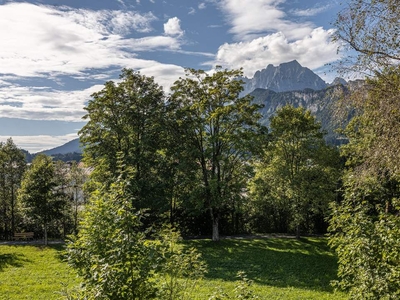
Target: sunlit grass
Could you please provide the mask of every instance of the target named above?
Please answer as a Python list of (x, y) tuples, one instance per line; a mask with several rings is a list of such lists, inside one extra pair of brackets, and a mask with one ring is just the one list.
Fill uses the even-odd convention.
[[(209, 240), (198, 240), (184, 241), (185, 245), (196, 247), (201, 253), (208, 266), (208, 272), (203, 280), (191, 292), (190, 299), (208, 299), (213, 292), (220, 289), (232, 297), (237, 280), (236, 276), (238, 271), (244, 271), (249, 279), (253, 280), (252, 290), (262, 299), (346, 299), (346, 295), (342, 293), (335, 293), (329, 282), (336, 278), (337, 265), (336, 258), (328, 247), (326, 239), (322, 238), (307, 238), (299, 240), (286, 238), (267, 238), (265, 239), (228, 239), (215, 243)], [(74, 272), (61, 259), (62, 246), (41, 247), (33, 246), (9, 246), (1, 245), (0, 250), (0, 299), (61, 299), (61, 291), (70, 290), (79, 285), (79, 281)]]
[(74, 271), (69, 268), (66, 263), (61, 261), (60, 254), (63, 246), (59, 245), (46, 247), (25, 245), (11, 246), (2, 245), (0, 248), (0, 299), (30, 299), (28, 300), (60, 299), (60, 292), (66, 289), (69, 289), (79, 284), (79, 280), (76, 276)]

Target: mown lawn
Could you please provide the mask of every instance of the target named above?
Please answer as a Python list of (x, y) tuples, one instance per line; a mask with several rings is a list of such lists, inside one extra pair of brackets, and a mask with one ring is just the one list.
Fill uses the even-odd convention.
[(62, 261), (61, 256), (63, 245), (53, 245), (48, 247), (24, 245), (13, 246), (1, 245), (0, 248), (0, 299), (21, 299), (38, 300), (57, 299), (61, 298), (60, 292), (66, 289), (70, 289), (74, 286), (78, 285), (79, 281), (73, 270), (68, 267), (66, 263)]
[[(232, 296), (237, 280), (236, 275), (238, 271), (244, 271), (249, 279), (254, 281), (252, 288), (261, 299), (346, 299), (346, 295), (342, 293), (335, 293), (329, 282), (335, 279), (337, 267), (336, 258), (329, 249), (325, 238), (307, 238), (299, 240), (284, 238), (267, 238), (265, 239), (226, 239), (214, 244), (211, 240), (193, 240), (183, 242), (188, 246), (194, 246), (199, 250), (208, 266), (208, 272), (205, 277), (192, 292), (191, 299), (207, 299), (215, 291), (219, 289)], [(62, 245), (46, 247), (20, 245), (22, 246), (11, 246), (1, 245), (0, 250), (0, 299), (58, 299), (62, 297), (60, 292), (70, 289), (79, 284), (79, 280), (71, 269), (61, 259)]]

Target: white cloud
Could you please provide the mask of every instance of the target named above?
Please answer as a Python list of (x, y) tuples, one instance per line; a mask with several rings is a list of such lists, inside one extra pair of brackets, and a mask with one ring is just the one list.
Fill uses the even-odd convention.
[(196, 12), (196, 10), (192, 7), (190, 7), (189, 10), (188, 14), (191, 15), (195, 14)]
[(214, 66), (218, 64), (230, 68), (238, 68), (243, 67), (246, 76), (252, 77), (256, 71), (264, 68), (269, 64), (279, 65), (278, 64), (296, 59), (301, 64), (311, 69), (315, 69), (320, 67), (327, 63), (335, 61), (339, 58), (336, 53), (337, 46), (330, 42), (330, 35), (334, 32), (331, 30), (325, 30), (322, 28), (317, 28), (312, 30), (310, 34), (303, 38), (295, 41), (291, 41), (281, 32), (276, 33), (257, 38), (250, 41), (229, 44), (227, 43), (223, 44), (219, 49), (216, 58), (212, 63)]
[(332, 6), (330, 5), (326, 5), (324, 6), (320, 6), (312, 8), (306, 9), (300, 10), (302, 9), (291, 10), (290, 13), (296, 16), (305, 17), (307, 17), (314, 16), (323, 12), (327, 10)]
[(172, 17), (174, 18), (170, 18), (164, 25), (164, 31), (166, 35), (173, 36), (177, 36), (179, 37), (183, 35), (184, 33), (180, 26), (180, 19), (176, 17)]
[(0, 6), (0, 34), (2, 41), (0, 60), (0, 74), (13, 74), (18, 76), (33, 77), (37, 76), (44, 77), (56, 76), (60, 74), (83, 75), (87, 69), (103, 69), (112, 66), (124, 66), (128, 63), (138, 68), (148, 64), (147, 62), (136, 58), (134, 51), (171, 50), (179, 48), (180, 41), (174, 37), (152, 36), (141, 38), (127, 38), (123, 35), (132, 32), (146, 33), (151, 30), (150, 24), (156, 18), (150, 13), (140, 15), (134, 12), (77, 10), (66, 7), (56, 8), (25, 3), (12, 3)]
[[(80, 91), (58, 91), (43, 87), (42, 88), (34, 87), (25, 87), (16, 85), (12, 85), (4, 88), (0, 87), (0, 97), (3, 101), (0, 107), (0, 117), (27, 119), (30, 120), (58, 120), (76, 122), (82, 121), (82, 118), (85, 113), (83, 109), (91, 94), (101, 89), (103, 85), (96, 85)], [(16, 106), (15, 103), (20, 103), (21, 105)]]
[(198, 5), (198, 9), (200, 9), (201, 10), (206, 8), (206, 4), (203, 2)]
[(226, 15), (228, 21), (232, 27), (230, 32), (233, 33), (236, 40), (249, 40), (275, 32), (283, 32), (288, 39), (293, 40), (300, 38), (311, 33), (313, 26), (313, 24), (309, 22), (298, 23), (286, 19), (286, 13), (278, 6), (286, 1), (283, 0), (250, 0), (246, 1), (238, 0), (223, 0), (218, 3), (219, 7)]
[[(71, 134), (60, 136), (41, 135), (37, 136), (12, 136), (13, 142), (20, 148), (27, 150), (31, 153), (36, 153), (45, 150), (51, 149), (62, 145), (78, 137), (77, 133), (71, 133)], [(0, 142), (6, 142), (10, 136), (0, 136)]]

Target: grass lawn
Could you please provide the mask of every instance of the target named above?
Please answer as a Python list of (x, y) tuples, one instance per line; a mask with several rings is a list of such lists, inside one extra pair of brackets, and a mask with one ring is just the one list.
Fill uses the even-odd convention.
[[(325, 238), (305, 238), (300, 240), (281, 238), (269, 238), (265, 239), (227, 239), (217, 243), (207, 240), (198, 240), (184, 241), (186, 245), (196, 247), (201, 253), (208, 266), (208, 272), (205, 277), (192, 292), (191, 299), (207, 299), (215, 290), (220, 289), (232, 296), (235, 285), (237, 271), (244, 271), (249, 279), (254, 281), (252, 289), (262, 299), (346, 299), (346, 294), (340, 293), (335, 293), (329, 283), (336, 278), (337, 263), (335, 257), (329, 249)], [(59, 292), (66, 288), (70, 289), (80, 283), (75, 274), (59, 257), (62, 250), (62, 245), (46, 247), (20, 245), (22, 246), (12, 246), (0, 245), (0, 299), (61, 299)]]
[(207, 299), (206, 295), (210, 295), (210, 290), (214, 290), (220, 286), (230, 294), (235, 287), (236, 275), (238, 271), (244, 271), (249, 279), (254, 280), (253, 289), (261, 299), (347, 299), (346, 294), (337, 292), (330, 286), (330, 281), (336, 279), (337, 259), (327, 245), (327, 238), (304, 238), (300, 240), (285, 238), (268, 238), (266, 239), (235, 239), (223, 240), (218, 244), (205, 240), (189, 241), (190, 245), (196, 247), (201, 253), (208, 266), (208, 273), (205, 281), (196, 293), (197, 297), (192, 299)]
[(46, 247), (40, 246), (20, 245), (16, 246), (0, 245), (0, 299), (21, 299), (38, 300), (57, 299), (61, 298), (60, 292), (67, 288), (71, 288), (80, 283), (74, 272), (60, 258), (60, 254), (63, 249), (63, 245), (53, 245)]

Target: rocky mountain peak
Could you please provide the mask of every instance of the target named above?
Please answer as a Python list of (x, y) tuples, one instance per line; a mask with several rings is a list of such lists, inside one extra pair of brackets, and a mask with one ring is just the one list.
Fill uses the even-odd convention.
[(309, 69), (300, 65), (296, 60), (294, 60), (289, 62), (283, 63), (276, 67), (270, 64), (265, 69), (255, 72), (254, 76), (250, 79), (245, 77), (241, 80), (245, 81), (243, 95), (251, 92), (257, 88), (269, 89), (278, 92), (301, 90), (308, 88), (316, 90), (320, 90), (326, 88), (327, 84), (317, 75)]
[(345, 79), (338, 77), (336, 77), (332, 83), (331, 82), (330, 86), (340, 85), (339, 84), (343, 85), (347, 85), (347, 81)]

